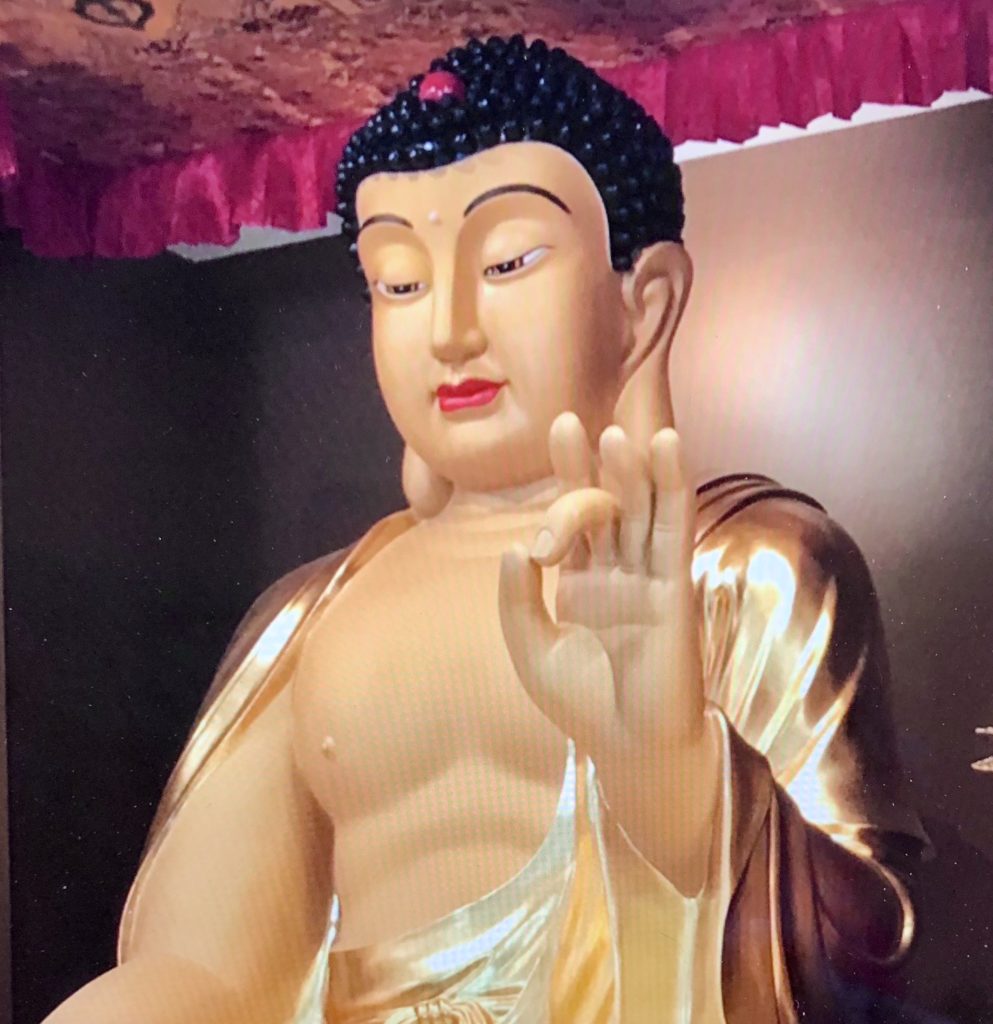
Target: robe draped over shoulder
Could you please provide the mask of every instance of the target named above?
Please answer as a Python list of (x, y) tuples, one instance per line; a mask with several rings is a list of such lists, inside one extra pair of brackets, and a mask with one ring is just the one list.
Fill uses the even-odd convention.
[[(814, 501), (758, 475), (722, 477), (700, 488), (693, 570), (707, 695), (712, 711), (724, 719), (723, 848), (714, 872), (720, 891), (696, 940), (717, 950), (716, 1002), (675, 1020), (706, 1024), (763, 1024), (845, 1020), (852, 980), (887, 971), (906, 955), (915, 927), (907, 881), (929, 844), (906, 796), (887, 702), (888, 670), (876, 597), (867, 567), (855, 544)], [(143, 859), (122, 915), (118, 948), (120, 961), (129, 959), (145, 879), (187, 797), (287, 683), (306, 628), (349, 577), (416, 519), (406, 510), (379, 521), (358, 543), (297, 569), (265, 592), (247, 613), (229, 646), (155, 816)], [(667, 887), (631, 847), (605, 851), (617, 902), (632, 898), (641, 921), (652, 921), (653, 886)], [(848, 911), (869, 885), (884, 889), (892, 896), (872, 947), (851, 928)], [(309, 971), (294, 1024), (317, 1024), (323, 1019), (317, 992), (328, 951), (322, 947)], [(623, 1024), (669, 1020), (643, 1011), (622, 1012)]]
[[(905, 958), (914, 936), (914, 916), (907, 884), (930, 845), (909, 800), (898, 756), (888, 700), (889, 672), (877, 599), (867, 565), (853, 540), (813, 501), (761, 477), (726, 477), (700, 489), (697, 539), (693, 568), (703, 636), (704, 672), (709, 699), (723, 710), (732, 728), (733, 813), (731, 874), (735, 885), (723, 936), (723, 995), (727, 1021), (856, 1021), (862, 984), (876, 985)], [(889, 918), (877, 922), (872, 947), (853, 929), (850, 911), (875, 883), (891, 893)], [(756, 1014), (749, 1008), (768, 1005), (771, 991), (778, 993), (776, 1016)]]

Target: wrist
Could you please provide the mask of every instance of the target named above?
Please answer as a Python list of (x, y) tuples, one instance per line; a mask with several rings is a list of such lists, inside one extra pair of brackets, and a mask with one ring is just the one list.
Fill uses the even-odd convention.
[(701, 730), (668, 737), (665, 741), (630, 743), (623, 749), (613, 751), (603, 763), (596, 762), (601, 794), (613, 819), (639, 854), (687, 898), (699, 893), (708, 874), (715, 825), (722, 760), (723, 736), (719, 715), (705, 713)]
[(720, 728), (715, 716), (704, 715), (697, 728), (683, 730), (676, 734), (663, 733), (633, 737), (601, 758), (594, 756), (605, 799), (621, 820), (635, 818), (639, 821), (664, 823), (667, 818), (682, 815), (686, 805), (694, 805), (707, 813), (712, 807), (720, 759)]

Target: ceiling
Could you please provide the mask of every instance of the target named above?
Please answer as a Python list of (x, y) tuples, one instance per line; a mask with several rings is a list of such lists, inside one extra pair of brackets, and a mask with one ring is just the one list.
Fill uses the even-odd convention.
[(283, 0), (2, 0), (0, 7), (0, 83), (6, 92), (19, 144), (59, 162), (81, 161), (116, 167), (192, 153), (247, 134), (303, 128), (371, 112), (436, 55), (472, 35), (524, 33), (561, 45), (597, 67), (637, 62), (676, 52), (697, 41), (712, 41), (869, 4), (866, 0), (410, 0), (311, 0), (305, 4)]

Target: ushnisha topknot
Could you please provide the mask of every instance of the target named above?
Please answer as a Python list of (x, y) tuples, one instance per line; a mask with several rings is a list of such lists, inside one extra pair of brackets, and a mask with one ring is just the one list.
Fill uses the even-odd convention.
[(681, 242), (684, 219), (681, 173), (673, 158), (673, 147), (656, 121), (635, 101), (560, 48), (551, 49), (540, 39), (528, 45), (520, 34), (509, 38), (472, 39), (432, 62), (428, 73), (415, 76), (409, 85), (354, 133), (344, 149), (337, 171), (338, 212), (354, 253), (358, 228), (355, 206), (356, 191), (363, 179), (379, 172), (409, 172), (444, 166), (505, 142), (528, 140), (550, 142), (574, 155), (589, 173), (603, 201), (609, 222), (612, 267), (619, 272), (631, 269), (641, 249), (660, 241)]
[(459, 77), (450, 71), (438, 70), (430, 72), (422, 78), (417, 88), (417, 96), (423, 103), (440, 102), (451, 96), (455, 102), (463, 102), (465, 98), (465, 85)]

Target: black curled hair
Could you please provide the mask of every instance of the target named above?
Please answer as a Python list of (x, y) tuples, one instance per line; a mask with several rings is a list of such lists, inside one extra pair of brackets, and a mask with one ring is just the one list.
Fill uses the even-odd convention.
[(522, 34), (509, 38), (472, 39), (432, 62), (429, 70), (455, 73), (465, 86), (464, 101), (448, 95), (438, 101), (422, 101), (417, 93), (425, 75), (419, 75), (353, 134), (344, 149), (337, 171), (337, 209), (354, 254), (358, 227), (354, 198), (363, 179), (379, 172), (409, 172), (444, 166), (504, 142), (531, 140), (552, 143), (576, 157), (590, 175), (601, 196), (608, 216), (612, 267), (619, 272), (631, 269), (640, 250), (658, 241), (681, 242), (684, 219), (681, 173), (674, 161), (672, 144), (652, 117), (639, 104), (574, 57), (537, 39), (528, 46)]

